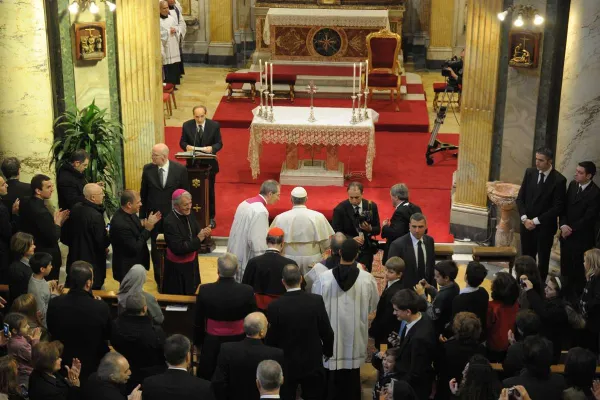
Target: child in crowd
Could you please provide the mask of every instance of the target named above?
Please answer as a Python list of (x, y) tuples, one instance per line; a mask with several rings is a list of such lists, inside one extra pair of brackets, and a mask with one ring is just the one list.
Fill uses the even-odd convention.
[(461, 312), (470, 312), (475, 314), (480, 320), (482, 329), (481, 341), (485, 341), (486, 331), (486, 321), (489, 299), (489, 295), (486, 289), (480, 286), (486, 277), (488, 272), (484, 265), (477, 261), (470, 261), (467, 266), (465, 275), (466, 287), (461, 289), (459, 295), (454, 298), (452, 305), (452, 317)]
[(514, 267), (515, 271), (515, 276), (519, 282), (520, 291), (519, 300), (520, 309), (526, 309), (530, 308), (529, 300), (528, 300), (524, 285), (521, 278), (525, 274), (532, 284), (533, 289), (543, 300), (544, 296), (544, 282), (541, 281), (541, 276), (535, 259), (530, 256), (521, 256), (516, 258)]
[(58, 284), (55, 280), (46, 282), (45, 277), (49, 275), (53, 267), (52, 264), (52, 257), (49, 253), (41, 252), (33, 255), (30, 260), (30, 266), (33, 273), (30, 279), (28, 289), (28, 293), (33, 295), (36, 299), (38, 310), (41, 314), (43, 326), (46, 326), (46, 314), (49, 302), (51, 298), (60, 295), (62, 292), (63, 286)]
[(399, 353), (399, 348), (395, 347), (393, 348), (389, 348), (384, 352), (379, 352), (373, 355), (372, 361), (372, 365), (379, 371), (378, 378), (373, 390), (373, 400), (379, 400), (383, 389), (394, 379), (398, 379), (398, 374), (395, 370), (396, 359)]
[(434, 278), (440, 287), (439, 291), (433, 286), (429, 285), (427, 281), (423, 279), (416, 286), (416, 290), (419, 295), (429, 295), (433, 301), (428, 308), (428, 313), (434, 321), (436, 336), (443, 334), (447, 324), (451, 323), (452, 317), (452, 310), (453, 300), (458, 296), (460, 289), (455, 280), (458, 273), (458, 266), (454, 261), (446, 260), (436, 264), (434, 268)]
[(385, 262), (386, 276), (386, 286), (382, 293), (377, 306), (376, 316), (373, 320), (369, 329), (369, 336), (375, 339), (375, 346), (378, 350), (381, 344), (386, 344), (389, 336), (392, 332), (398, 332), (400, 323), (393, 313), (393, 308), (391, 303), (391, 299), (395, 293), (402, 289), (401, 279), (405, 268), (405, 262), (399, 257), (391, 257)]
[(492, 291), (491, 296), (493, 300), (488, 303), (487, 324), (487, 342), (488, 354), (490, 362), (501, 362), (505, 359), (506, 352), (509, 346), (508, 337), (508, 331), (512, 329), (515, 325), (516, 315), (519, 309), (519, 305), (517, 301), (519, 296), (519, 287), (515, 278), (505, 272), (498, 272), (492, 284)]
[(38, 328), (32, 330), (30, 336), (30, 328), (26, 316), (18, 313), (9, 313), (4, 320), (4, 324), (7, 324), (10, 332), (10, 336), (7, 347), (9, 355), (13, 356), (17, 360), (18, 366), (18, 384), (26, 388), (28, 387), (29, 377), (33, 369), (31, 358), (31, 353), (32, 347), (39, 342), (41, 335), (41, 330)]

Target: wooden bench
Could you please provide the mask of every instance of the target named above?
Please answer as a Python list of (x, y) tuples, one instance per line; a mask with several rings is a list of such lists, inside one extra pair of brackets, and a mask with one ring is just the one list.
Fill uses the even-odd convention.
[(236, 93), (242, 93), (245, 96), (237, 96), (243, 98), (250, 98), (253, 103), (255, 102), (256, 89), (255, 84), (260, 78), (258, 72), (233, 72), (227, 74), (225, 80), (228, 85), (227, 89), (228, 91), (227, 101), (229, 102), (233, 98), (234, 89), (232, 85), (235, 84), (250, 84), (250, 94), (242, 89), (238, 92), (236, 88)]
[[(551, 366), (551, 372), (554, 373), (560, 374), (564, 374), (565, 366), (564, 364), (557, 364)], [(492, 369), (499, 373), (503, 373), (503, 365), (500, 363), (491, 363)], [(600, 366), (596, 366), (596, 375), (600, 375)]]
[(440, 244), (435, 244), (435, 257), (436, 261), (439, 260), (452, 260), (452, 257), (454, 253), (454, 250), (452, 245)]
[(473, 260), (481, 262), (507, 262), (509, 265), (509, 273), (513, 274), (512, 273), (512, 268), (513, 268), (517, 252), (516, 248), (512, 247), (494, 247), (478, 246), (473, 248), (472, 252)]

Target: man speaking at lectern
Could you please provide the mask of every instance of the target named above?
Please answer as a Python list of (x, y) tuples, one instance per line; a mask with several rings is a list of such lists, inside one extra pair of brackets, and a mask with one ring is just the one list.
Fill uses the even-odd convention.
[[(186, 121), (182, 127), (182, 135), (180, 141), (180, 147), (185, 151), (191, 151), (194, 149), (206, 153), (215, 154), (223, 147), (220, 130), (220, 126), (218, 122), (206, 118), (207, 109), (202, 104), (193, 108), (194, 119)], [(215, 181), (215, 176), (219, 171), (218, 161), (215, 157), (214, 159), (199, 160), (200, 165), (211, 165), (211, 170), (209, 176), (209, 210), (210, 226), (213, 230), (216, 226), (215, 217), (215, 193), (214, 189)]]

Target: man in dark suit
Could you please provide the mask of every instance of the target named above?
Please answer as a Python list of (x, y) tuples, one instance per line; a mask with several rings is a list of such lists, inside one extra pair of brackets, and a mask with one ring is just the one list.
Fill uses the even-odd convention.
[(2, 201), (10, 211), (12, 206), (17, 199), (22, 199), (31, 195), (31, 188), (30, 184), (19, 181), (20, 175), (20, 161), (14, 157), (8, 157), (4, 159), (0, 168), (5, 178), (8, 185), (7, 190), (7, 194), (2, 196)]
[(59, 169), (57, 173), (57, 187), (59, 206), (62, 209), (66, 209), (71, 210), (74, 205), (85, 200), (83, 189), (87, 182), (85, 175), (85, 170), (89, 164), (89, 155), (85, 150), (81, 149), (71, 154), (69, 161), (63, 164)]
[(68, 239), (69, 250), (67, 260), (67, 286), (69, 286), (69, 266), (76, 261), (86, 261), (93, 265), (94, 271), (94, 279), (93, 290), (101, 290), (106, 276), (106, 258), (107, 250), (110, 244), (108, 233), (105, 226), (103, 201), (104, 197), (104, 190), (99, 184), (86, 184), (83, 190), (85, 200), (74, 205), (71, 212), (64, 237)]
[[(12, 258), (11, 256), (10, 243), (12, 235), (17, 231), (17, 215), (20, 202), (14, 203), (9, 208), (2, 202), (0, 202), (0, 282), (4, 283), (8, 283), (9, 273), (9, 267)], [(8, 185), (4, 178), (0, 175), (0, 197), (4, 198), (7, 194)]]
[(287, 292), (268, 306), (267, 313), (270, 326), (266, 338), (266, 344), (283, 350), (285, 357), (284, 367), (286, 372), (283, 397), (287, 399), (294, 399), (298, 385), (302, 387), (302, 398), (306, 400), (319, 400), (323, 398), (325, 385), (325, 370), (323, 366), (323, 357), (331, 357), (333, 353), (334, 335), (322, 297), (318, 295), (307, 293), (301, 290), (302, 273), (297, 265), (286, 265), (283, 269), (282, 280)]
[(112, 265), (113, 275), (114, 279), (120, 282), (133, 265), (140, 264), (149, 270), (150, 266), (150, 257), (147, 245), (147, 242), (155, 225), (161, 220), (161, 215), (160, 211), (155, 212), (150, 212), (145, 220), (141, 221), (136, 214), (140, 211), (141, 203), (141, 199), (139, 193), (132, 190), (125, 190), (122, 194), (120, 200), (121, 207), (115, 212), (110, 224), (109, 235), (113, 250)]
[(385, 265), (385, 288), (382, 293), (378, 302), (376, 314), (369, 329), (369, 336), (375, 338), (375, 346), (378, 350), (381, 344), (387, 344), (389, 335), (393, 332), (398, 332), (399, 323), (393, 312), (391, 300), (395, 293), (402, 289), (402, 278), (405, 268), (405, 263), (400, 257), (393, 257), (388, 259)]
[(394, 312), (399, 321), (403, 321), (400, 335), (399, 354), (396, 360), (395, 369), (398, 374), (398, 379), (407, 382), (415, 391), (419, 400), (428, 400), (431, 392), (434, 375), (432, 367), (437, 341), (433, 324), (427, 316), (419, 311), (422, 301), (412, 289), (402, 289), (393, 296), (392, 301)]
[[(220, 130), (220, 123), (206, 118), (207, 108), (202, 105), (193, 108), (194, 119), (186, 121), (182, 127), (182, 135), (180, 141), (180, 146), (182, 150), (187, 151), (197, 150), (206, 153), (215, 154), (222, 149), (223, 145)], [(211, 167), (209, 178), (209, 215), (211, 228), (216, 228), (215, 217), (215, 178), (220, 169), (217, 158), (208, 160), (199, 160), (200, 165), (207, 165)]]
[(430, 285), (437, 287), (434, 278), (435, 252), (434, 239), (430, 236), (426, 235), (427, 225), (426, 217), (420, 213), (414, 213), (410, 218), (409, 233), (395, 240), (390, 246), (388, 257), (400, 257), (405, 263), (405, 269), (402, 280), (402, 287), (406, 289), (412, 289), (421, 279), (425, 279)]
[(566, 194), (566, 178), (552, 167), (553, 153), (549, 148), (541, 148), (536, 151), (535, 162), (536, 168), (527, 168), (516, 201), (522, 224), (520, 232), (521, 238), (521, 253), (538, 259), (538, 267), (542, 280), (545, 281), (547, 275), (551, 249), (557, 228), (557, 219), (563, 210)]
[(52, 263), (53, 267), (52, 271), (48, 277), (49, 280), (55, 280), (59, 278), (60, 268), (62, 264), (62, 258), (58, 242), (61, 235), (61, 228), (69, 216), (69, 210), (58, 210), (52, 215), (46, 206), (45, 201), (51, 198), (54, 190), (54, 185), (49, 176), (38, 174), (33, 177), (31, 181), (32, 196), (23, 200), (19, 207), (20, 213), (19, 229), (24, 232), (33, 235), (37, 251), (46, 252), (52, 255), (53, 259)]
[(290, 264), (297, 265), (296, 261), (285, 257), (281, 255), (284, 245), (284, 231), (276, 226), (268, 230), (266, 241), (268, 249), (264, 254), (250, 259), (244, 272), (242, 282), (253, 287), (259, 310), (265, 310), (271, 301), (282, 295), (286, 291), (281, 279), (283, 267)]
[(126, 398), (130, 400), (141, 400), (141, 392), (139, 387), (134, 387), (129, 396), (123, 395), (125, 384), (129, 382), (131, 374), (130, 365), (127, 359), (121, 354), (117, 352), (108, 352), (102, 359), (98, 368), (98, 371), (91, 374), (87, 381), (83, 382), (82, 389), (82, 398), (89, 400), (125, 400)]
[(238, 268), (238, 261), (236, 256), (230, 253), (226, 253), (217, 259), (219, 280), (213, 283), (201, 285), (196, 299), (194, 344), (200, 351), (199, 361), (196, 375), (205, 379), (211, 379), (215, 370), (221, 346), (224, 343), (242, 341), (245, 336), (243, 326), (243, 321), (246, 316), (256, 310), (256, 304), (252, 287), (248, 285), (236, 282), (234, 278)]
[(391, 220), (384, 220), (381, 229), (381, 237), (387, 240), (385, 246), (382, 262), (385, 264), (388, 258), (389, 247), (393, 241), (409, 232), (409, 221), (412, 214), (422, 212), (420, 207), (409, 202), (409, 194), (407, 186), (403, 183), (395, 184), (390, 190), (390, 193), (392, 205), (395, 209), (393, 214)]
[(569, 278), (569, 282), (577, 295), (582, 293), (586, 282), (583, 261), (584, 252), (594, 246), (595, 239), (594, 230), (600, 207), (600, 189), (592, 180), (597, 171), (594, 163), (590, 161), (579, 162), (576, 168), (574, 179), (569, 185), (567, 192), (565, 206), (559, 218), (559, 224), (561, 232), (560, 240), (561, 248), (561, 275)]
[(73, 358), (80, 359), (82, 366), (80, 377), (81, 381), (85, 381), (92, 372), (96, 371), (103, 356), (109, 351), (108, 344), (112, 324), (110, 310), (108, 304), (101, 300), (95, 299), (91, 291), (93, 283), (93, 270), (91, 265), (84, 261), (78, 261), (71, 265), (71, 287), (68, 293), (51, 299), (48, 306), (47, 315), (47, 324), (48, 330), (53, 340), (59, 340), (64, 346), (64, 351), (62, 355), (62, 364), (70, 366)]
[(164, 353), (168, 366), (168, 370), (162, 374), (149, 377), (144, 380), (142, 385), (143, 397), (144, 400), (161, 400), (168, 399), (187, 400), (206, 399), (211, 400), (214, 398), (211, 391), (210, 382), (192, 375), (188, 372), (191, 362), (191, 343), (188, 338), (180, 334), (176, 334), (167, 338), (164, 349)]
[(161, 281), (160, 260), (156, 245), (156, 239), (159, 233), (164, 233), (162, 220), (172, 211), (172, 195), (175, 190), (180, 189), (189, 190), (189, 186), (187, 168), (179, 163), (169, 161), (168, 157), (169, 153), (168, 147), (164, 143), (159, 143), (152, 147), (152, 163), (146, 164), (143, 169), (140, 192), (142, 204), (140, 210), (140, 218), (149, 218), (152, 212), (161, 212), (162, 218), (151, 232), (151, 255), (155, 280), (159, 286)]
[(268, 326), (266, 317), (260, 311), (248, 315), (244, 320), (244, 330), (246, 334), (246, 338), (239, 342), (224, 343), (221, 347), (216, 369), (212, 379), (212, 386), (217, 400), (236, 400), (240, 399), (253, 400), (259, 400), (259, 394), (256, 383), (256, 371), (259, 363), (264, 360), (274, 360), (283, 366), (284, 355), (282, 350), (263, 344), (262, 340), (266, 335)]
[(374, 252), (376, 252), (377, 243), (371, 237), (377, 235), (381, 232), (378, 210), (377, 206), (374, 202), (363, 199), (363, 185), (359, 182), (352, 182), (347, 186), (348, 200), (343, 201), (336, 206), (333, 212), (333, 217), (332, 226), (335, 232), (341, 232), (345, 234), (347, 238), (353, 238), (360, 246), (360, 252), (357, 261), (363, 264), (370, 273), (372, 267)]

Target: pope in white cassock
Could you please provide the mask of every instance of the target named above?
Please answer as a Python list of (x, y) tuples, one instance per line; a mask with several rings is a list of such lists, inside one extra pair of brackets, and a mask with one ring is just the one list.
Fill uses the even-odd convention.
[(277, 227), (283, 230), (285, 239), (283, 252), (285, 256), (296, 261), (303, 275), (307, 273), (312, 266), (323, 258), (323, 254), (329, 247), (330, 238), (334, 233), (333, 229), (323, 214), (313, 210), (307, 209), (306, 204), (308, 199), (306, 190), (302, 187), (295, 187), (291, 193), (291, 202), (294, 208), (276, 216), (270, 227)]
[(241, 283), (246, 266), (250, 259), (264, 253), (267, 249), (266, 238), (269, 227), (268, 219), (269, 215), (266, 205), (274, 204), (279, 200), (280, 192), (280, 186), (278, 182), (274, 180), (266, 180), (261, 186), (259, 194), (253, 198), (247, 199), (238, 205), (231, 228), (228, 241), (227, 252), (237, 255), (239, 266), (235, 276), (236, 281)]
[(176, 85), (180, 83), (180, 69), (179, 65), (181, 58), (179, 46), (180, 28), (176, 18), (170, 12), (167, 0), (162, 0), (160, 3), (160, 25), (161, 51), (163, 66), (163, 73), (164, 77), (163, 81), (166, 83), (171, 83)]
[(312, 292), (322, 296), (334, 334), (334, 347), (333, 356), (324, 362), (324, 367), (329, 370), (331, 379), (329, 384), (334, 386), (335, 399), (354, 400), (361, 400), (360, 367), (365, 362), (368, 339), (368, 315), (376, 309), (379, 300), (379, 296), (375, 279), (370, 273), (358, 267), (356, 261), (359, 249), (358, 243), (352, 239), (347, 239), (342, 243), (340, 264), (336, 267), (319, 275), (312, 288)]

